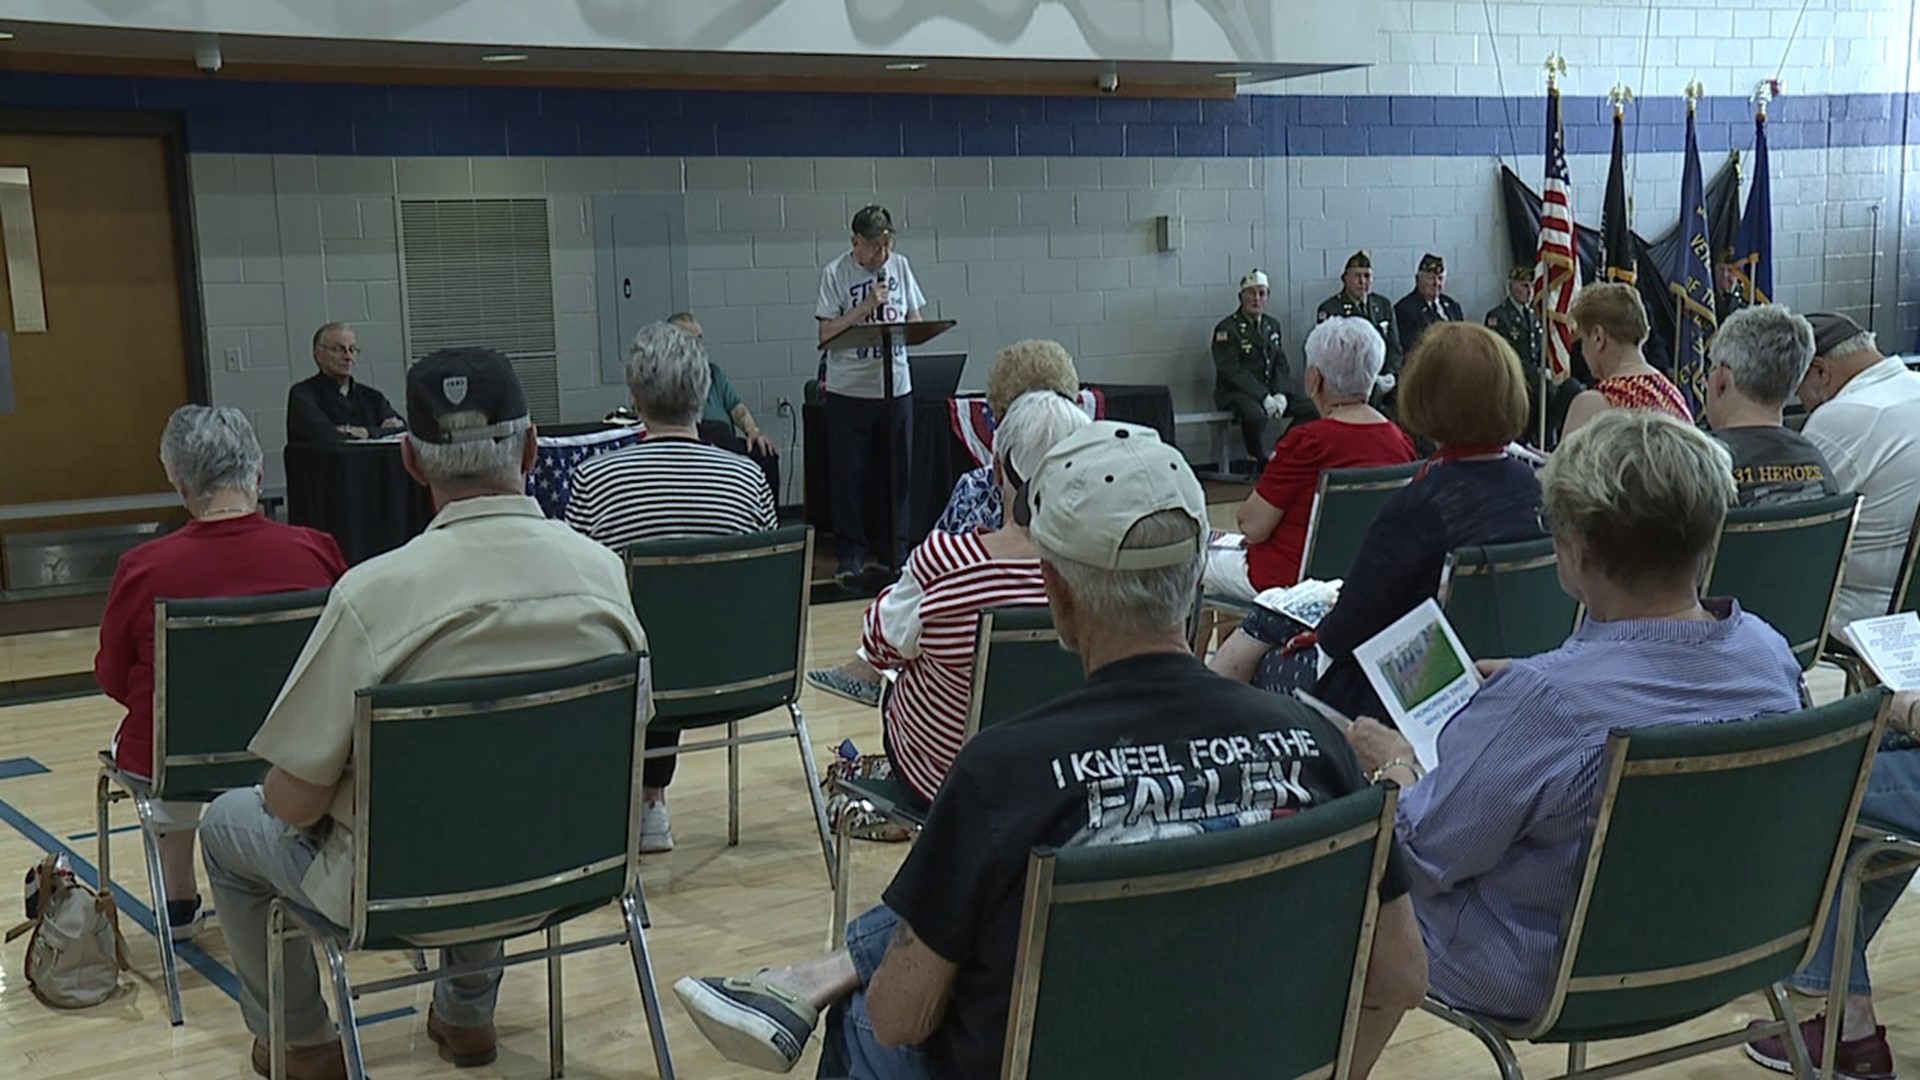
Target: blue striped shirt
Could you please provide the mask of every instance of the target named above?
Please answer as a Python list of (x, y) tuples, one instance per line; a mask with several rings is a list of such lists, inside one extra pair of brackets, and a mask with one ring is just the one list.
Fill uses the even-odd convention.
[(1708, 601), (1717, 621), (1642, 620), (1588, 621), (1557, 650), (1520, 660), (1488, 683), (1441, 732), (1437, 768), (1405, 792), (1398, 808), (1397, 832), (1407, 858), (1413, 898), (1427, 949), (1431, 992), (1448, 1003), (1487, 1015), (1523, 1020), (1538, 1012), (1550, 987), (1563, 918), (1580, 880), (1582, 849), (1592, 829), (1603, 748), (1610, 730), (1666, 723), (1711, 722), (1798, 710), (1800, 671), (1780, 633), (1727, 600)]

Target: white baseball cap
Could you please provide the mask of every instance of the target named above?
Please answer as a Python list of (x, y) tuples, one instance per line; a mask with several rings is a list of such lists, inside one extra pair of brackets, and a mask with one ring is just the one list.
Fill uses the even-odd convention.
[(1242, 291), (1252, 287), (1269, 287), (1269, 278), (1263, 271), (1256, 269), (1246, 274), (1240, 281), (1238, 288)]
[[(1109, 570), (1144, 570), (1178, 565), (1201, 553), (1207, 537), (1205, 493), (1183, 456), (1149, 427), (1099, 420), (1062, 439), (1043, 459), (1025, 494), (1032, 538), (1047, 550), (1078, 563)], [(1142, 519), (1166, 510), (1179, 510), (1195, 523), (1194, 537), (1178, 543), (1151, 548), (1122, 548), (1127, 535)]]

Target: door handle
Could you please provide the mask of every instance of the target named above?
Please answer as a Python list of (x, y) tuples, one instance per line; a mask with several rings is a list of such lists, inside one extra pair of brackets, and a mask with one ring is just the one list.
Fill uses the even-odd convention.
[(623, 298), (630, 299), (632, 296), (632, 285), (630, 277), (623, 279)]

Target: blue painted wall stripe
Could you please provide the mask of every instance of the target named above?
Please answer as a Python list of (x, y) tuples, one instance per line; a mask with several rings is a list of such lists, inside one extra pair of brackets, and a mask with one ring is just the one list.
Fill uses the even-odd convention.
[[(141, 109), (182, 112), (191, 149), (197, 152), (404, 156), (1094, 156), (1267, 157), (1538, 154), (1543, 144), (1544, 96), (1486, 97), (1287, 95), (1214, 100), (1055, 98), (1025, 96), (742, 92), (286, 83), (0, 72), (0, 100), (17, 107)], [(1920, 132), (1920, 93), (1788, 95), (1773, 105), (1769, 142), (1778, 149), (1899, 145)], [(1683, 148), (1684, 105), (1677, 97), (1639, 100), (1628, 113), (1630, 150), (1675, 153)], [(1706, 98), (1698, 114), (1700, 147), (1707, 153), (1751, 146), (1752, 108), (1743, 98)], [(1611, 139), (1610, 110), (1599, 97), (1565, 97), (1562, 111), (1570, 153), (1606, 153)]]

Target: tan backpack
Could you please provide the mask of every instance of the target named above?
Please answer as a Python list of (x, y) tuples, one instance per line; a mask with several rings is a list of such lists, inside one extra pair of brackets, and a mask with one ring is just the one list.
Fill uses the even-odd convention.
[(7, 931), (5, 942), (10, 942), (31, 930), (24, 966), (26, 979), (41, 1000), (57, 1008), (80, 1008), (96, 1005), (111, 998), (119, 990), (119, 972), (126, 969), (125, 943), (118, 926), (117, 908), (110, 895), (98, 894), (75, 877), (65, 856), (49, 855), (27, 877), (28, 920)]

